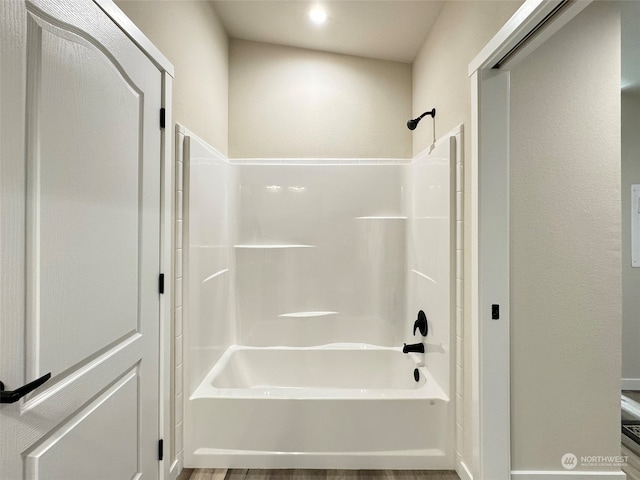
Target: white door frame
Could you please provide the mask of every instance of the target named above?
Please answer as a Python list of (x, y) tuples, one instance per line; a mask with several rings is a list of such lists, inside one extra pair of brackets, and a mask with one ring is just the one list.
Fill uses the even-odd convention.
[(165, 275), (164, 294), (160, 296), (159, 395), (159, 422), (160, 436), (164, 441), (164, 458), (161, 462), (160, 470), (161, 480), (166, 480), (177, 477), (176, 467), (177, 460), (169, 456), (175, 439), (171, 436), (175, 415), (172, 415), (171, 375), (173, 367), (172, 356), (172, 306), (174, 299), (172, 284), (174, 260), (172, 247), (175, 201), (173, 194), (174, 188), (174, 173), (172, 113), (172, 83), (175, 75), (173, 65), (112, 0), (93, 0), (160, 70), (162, 77), (162, 94), (161, 105), (165, 110), (165, 126), (161, 133), (161, 149), (160, 238), (160, 271)]
[[(567, 3), (548, 24), (534, 35), (510, 58), (497, 69), (492, 67), (534, 30), (561, 2), (557, 0), (526, 0), (522, 6), (481, 51), (468, 67), (471, 84), (471, 209), (471, 268), (472, 366), (472, 388), (475, 476), (483, 480), (505, 480), (511, 478), (510, 392), (509, 265), (509, 130), (510, 70), (585, 8), (593, 0), (581, 0)], [(499, 319), (492, 320), (492, 305), (499, 305)]]

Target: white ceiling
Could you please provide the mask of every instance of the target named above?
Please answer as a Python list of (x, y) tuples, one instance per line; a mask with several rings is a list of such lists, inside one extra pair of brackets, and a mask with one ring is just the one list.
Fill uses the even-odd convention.
[[(332, 52), (408, 63), (412, 63), (443, 5), (443, 0), (326, 0), (322, 1), (304, 0), (220, 0), (212, 2), (229, 36), (235, 38)], [(324, 25), (313, 25), (308, 18), (309, 8), (318, 4), (323, 5), (328, 13), (328, 19)]]

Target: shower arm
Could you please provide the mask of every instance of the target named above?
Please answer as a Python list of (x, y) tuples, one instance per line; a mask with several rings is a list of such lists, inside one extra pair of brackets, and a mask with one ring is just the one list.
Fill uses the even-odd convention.
[(432, 110), (424, 112), (423, 114), (418, 117), (414, 119), (410, 119), (407, 123), (407, 127), (411, 130), (415, 130), (415, 129), (422, 118), (426, 116), (431, 116), (435, 121), (436, 110), (434, 107)]
[(424, 113), (415, 119), (415, 121), (419, 121), (424, 117), (428, 115), (432, 117), (433, 118), (435, 118), (436, 113), (436, 109), (434, 108), (431, 109), (433, 110), (424, 112)]

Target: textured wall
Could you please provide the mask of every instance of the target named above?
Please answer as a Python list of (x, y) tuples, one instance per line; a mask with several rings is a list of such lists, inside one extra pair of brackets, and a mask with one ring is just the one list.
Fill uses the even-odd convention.
[(117, 4), (175, 66), (175, 79), (173, 87), (173, 120), (185, 126), (226, 155), (228, 142), (228, 42), (226, 34), (210, 2), (196, 1), (138, 1), (116, 0)]
[(411, 65), (233, 39), (230, 44), (229, 141), (229, 156), (233, 158), (253, 158), (262, 157), (289, 158), (293, 157), (360, 158), (366, 157), (411, 158), (411, 136), (406, 124), (411, 112)]
[[(594, 2), (512, 71), (511, 84), (511, 328), (512, 468), (516, 470), (563, 470), (560, 461), (563, 454), (588, 455), (620, 455), (621, 278), (620, 165), (620, 17), (614, 2)], [(606, 470), (578, 465), (575, 470)]]
[[(439, 138), (461, 123), (468, 129), (471, 121), (470, 84), (468, 73), (468, 64), (521, 5), (521, 0), (498, 1), (487, 0), (483, 1), (447, 1), (413, 64), (413, 96), (412, 101), (413, 117), (435, 107), (437, 111), (435, 137)], [(458, 377), (458, 394), (471, 392), (471, 330), (470, 315), (465, 315), (463, 332), (456, 332), (464, 342), (464, 354), (461, 359), (464, 363), (464, 381)], [(413, 154), (417, 155), (431, 145), (433, 137), (433, 124), (430, 118), (426, 118), (413, 133)], [(473, 450), (471, 429), (465, 427), (463, 445), (457, 445), (462, 454), (467, 466), (472, 470), (477, 467), (470, 462)], [(464, 296), (465, 312), (470, 312), (470, 258), (466, 255), (464, 273)], [(460, 395), (464, 405), (463, 415), (458, 418), (461, 426), (471, 418), (472, 407), (470, 395)], [(465, 135), (462, 159), (471, 160), (471, 135)], [(466, 251), (470, 250), (470, 222), (465, 222), (464, 241)], [(471, 168), (464, 168), (464, 191), (468, 192), (471, 178)], [(470, 218), (471, 208), (469, 197), (464, 197), (464, 218)]]
[(632, 184), (640, 184), (640, 138), (637, 133), (640, 122), (640, 94), (628, 95), (623, 93), (622, 98), (622, 221), (623, 228), (622, 247), (623, 314), (622, 363), (622, 378), (640, 380), (640, 294), (640, 268), (631, 268), (631, 210), (630, 193)]
[[(418, 115), (434, 107), (437, 109), (436, 122), (436, 138), (439, 138), (461, 123), (469, 126), (471, 121), (470, 86), (468, 67), (470, 62), (520, 6), (523, 2), (519, 0), (498, 1), (487, 0), (485, 1), (460, 1), (446, 2), (438, 18), (414, 62), (413, 69), (413, 116)], [(413, 133), (413, 154), (416, 155), (432, 144), (433, 130), (431, 120), (427, 118), (425, 124), (421, 124)], [(470, 136), (466, 140), (466, 158), (470, 158)]]

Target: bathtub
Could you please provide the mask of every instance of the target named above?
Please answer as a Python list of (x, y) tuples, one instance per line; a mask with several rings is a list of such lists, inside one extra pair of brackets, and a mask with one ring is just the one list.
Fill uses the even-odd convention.
[[(224, 468), (453, 469), (453, 412), (448, 396), (434, 379), (417, 354), (404, 355), (400, 349), (357, 344), (343, 344), (309, 348), (232, 346), (226, 351), (189, 398), (186, 406), (185, 433), (185, 467)], [(419, 371), (418, 381), (414, 377), (415, 368)]]

